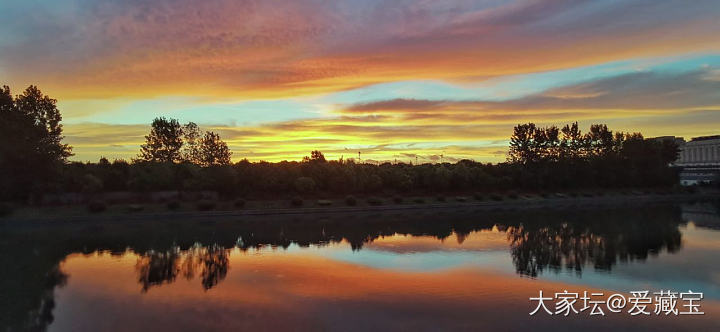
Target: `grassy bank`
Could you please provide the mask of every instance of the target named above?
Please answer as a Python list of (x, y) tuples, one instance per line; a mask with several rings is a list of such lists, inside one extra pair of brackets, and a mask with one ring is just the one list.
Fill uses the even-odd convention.
[(84, 204), (41, 206), (12, 206), (2, 219), (11, 220), (35, 220), (153, 218), (168, 216), (180, 216), (187, 217), (220, 215), (224, 216), (241, 215), (302, 214), (325, 213), (345, 213), (362, 211), (407, 210), (453, 208), (500, 209), (557, 208), (585, 205), (606, 205), (629, 204), (647, 202), (663, 202), (688, 201), (710, 199), (720, 199), (720, 191), (707, 189), (703, 190), (637, 190), (536, 193), (519, 192), (446, 194), (440, 195), (413, 195), (409, 196), (393, 195), (326, 197), (321, 196), (250, 200), (246, 199), (202, 199), (190, 201), (175, 200), (142, 204), (129, 204), (125, 203), (111, 204), (96, 200)]

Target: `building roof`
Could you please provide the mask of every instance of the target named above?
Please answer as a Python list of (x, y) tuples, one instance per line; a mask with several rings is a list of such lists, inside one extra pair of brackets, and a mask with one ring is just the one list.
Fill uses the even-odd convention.
[(700, 141), (711, 140), (720, 139), (720, 135), (714, 135), (710, 136), (703, 136), (692, 138), (691, 141)]

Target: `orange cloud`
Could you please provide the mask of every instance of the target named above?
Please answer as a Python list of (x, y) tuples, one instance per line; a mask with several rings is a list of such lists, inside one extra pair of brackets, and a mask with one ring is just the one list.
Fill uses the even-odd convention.
[(105, 0), (93, 0), (62, 17), (46, 7), (24, 21), (11, 22), (8, 31), (14, 37), (4, 44), (0, 64), (13, 85), (39, 84), (61, 98), (80, 98), (92, 96), (209, 95), (230, 95), (248, 98), (290, 96), (331, 92), (382, 82), (414, 79), (475, 80), (493, 76), (568, 68), (636, 57), (718, 51), (718, 22), (713, 14), (714, 1), (697, 1), (691, 7), (681, 3), (647, 3), (639, 10), (630, 1), (602, 5), (583, 1), (541, 1), (493, 6), (455, 0), (447, 4), (428, 2), (361, 4), (345, 0), (333, 5), (307, 0), (289, 2), (209, 0), (156, 1), (142, 0), (118, 3)]

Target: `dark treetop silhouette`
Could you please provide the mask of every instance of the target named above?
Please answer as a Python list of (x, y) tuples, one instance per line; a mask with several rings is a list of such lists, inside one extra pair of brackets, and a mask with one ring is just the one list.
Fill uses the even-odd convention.
[(16, 198), (31, 194), (38, 195), (56, 181), (61, 167), (72, 154), (69, 146), (61, 142), (63, 138), (62, 134), (61, 115), (56, 106), (57, 101), (45, 95), (35, 86), (28, 87), (22, 94), (12, 97), (9, 87), (3, 86), (0, 90), (0, 200), (4, 198)]
[(532, 123), (516, 125), (511, 139), (507, 163), (492, 164), (463, 160), (453, 164), (447, 163), (414, 165), (404, 163), (360, 164), (351, 159), (328, 161), (320, 151), (314, 151), (300, 162), (286, 161), (277, 163), (240, 161), (232, 164), (230, 149), (215, 132), (202, 132), (194, 122), (181, 125), (177, 119), (155, 118), (137, 160), (130, 161), (101, 159), (98, 163), (67, 162), (71, 148), (62, 142), (61, 115), (55, 106), (56, 101), (44, 95), (32, 85), (23, 94), (13, 98), (6, 86), (0, 93), (0, 179), (1, 183), (0, 200), (25, 200), (52, 192), (95, 193), (113, 191), (135, 191), (142, 192), (172, 190), (188, 191), (211, 190), (226, 196), (266, 196), (290, 195), (296, 192), (307, 194), (314, 192), (335, 194), (391, 192), (402, 193), (421, 193), (520, 190), (548, 191), (562, 189), (672, 186), (677, 183), (678, 170), (668, 165), (676, 158), (678, 149), (674, 142), (646, 140), (640, 133), (613, 133), (604, 125), (592, 125), (587, 133), (582, 133), (576, 123), (559, 128), (554, 126), (541, 128)]

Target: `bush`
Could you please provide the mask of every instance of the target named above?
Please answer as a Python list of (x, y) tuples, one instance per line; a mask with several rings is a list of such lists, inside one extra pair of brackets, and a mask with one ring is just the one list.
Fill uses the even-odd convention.
[(96, 201), (91, 201), (87, 206), (87, 210), (92, 213), (99, 213), (104, 211), (108, 208), (104, 202), (95, 200)]
[(345, 201), (346, 205), (350, 206), (354, 206), (357, 204), (357, 200), (354, 196), (350, 195), (348, 196), (346, 196)]
[(415, 198), (413, 201), (416, 203), (420, 204), (424, 204), (425, 203), (425, 199), (423, 198)]
[(394, 196), (393, 198), (393, 202), (396, 204), (401, 204), (403, 202), (403, 198), (399, 196)]
[(299, 193), (309, 193), (314, 191), (316, 186), (315, 182), (312, 178), (308, 177), (300, 177), (296, 179), (294, 184), (296, 189)]
[(454, 199), (458, 202), (465, 202), (469, 199), (466, 197), (462, 196), (458, 196)]
[(13, 211), (13, 205), (7, 202), (0, 202), (0, 217), (10, 216), (11, 215)]
[(317, 203), (317, 205), (322, 206), (331, 206), (332, 204), (332, 200), (318, 200)]
[(216, 201), (206, 200), (201, 200), (197, 202), (196, 203), (196, 209), (200, 211), (209, 211), (215, 209), (216, 205)]
[(446, 201), (446, 197), (444, 196), (437, 196), (436, 199), (436, 201), (440, 202), (444, 202)]
[(519, 196), (517, 192), (511, 191), (507, 194), (507, 197), (510, 199), (518, 199)]
[(303, 204), (304, 203), (302, 198), (298, 196), (296, 196), (291, 199), (291, 205), (294, 206), (302, 206)]
[(242, 208), (244, 207), (246, 203), (244, 199), (236, 199), (234, 202), (234, 206), (237, 208)]
[(478, 192), (477, 192), (473, 194), (474, 199), (478, 201), (483, 201), (485, 199), (484, 195)]
[(103, 184), (102, 180), (95, 176), (91, 174), (86, 174), (83, 178), (83, 182), (81, 190), (83, 193), (90, 194), (101, 192), (103, 188)]
[(377, 197), (371, 197), (367, 199), (367, 203), (370, 205), (377, 206), (384, 204), (383, 203), (382, 199), (381, 199)]
[(490, 197), (492, 200), (497, 201), (502, 201), (503, 199), (503, 197), (501, 195), (497, 194), (491, 194)]
[(166, 205), (169, 210), (176, 210), (180, 209), (181, 205), (179, 201), (175, 200), (168, 202), (167, 205)]
[(144, 206), (139, 204), (129, 204), (127, 208), (128, 212), (140, 212), (140, 211), (144, 210)]

